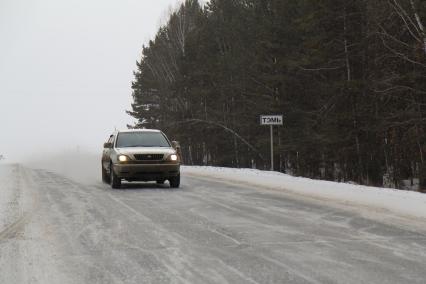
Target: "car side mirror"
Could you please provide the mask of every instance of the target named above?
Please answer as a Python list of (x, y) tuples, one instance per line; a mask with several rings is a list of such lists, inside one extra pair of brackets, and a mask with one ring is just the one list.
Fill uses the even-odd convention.
[(176, 152), (180, 157), (181, 155), (181, 150), (180, 143), (177, 141), (172, 141), (172, 146), (176, 151)]
[(180, 149), (180, 145), (178, 141), (172, 141), (172, 146), (176, 151), (179, 147)]
[(112, 143), (107, 142), (105, 143), (104, 144), (104, 148), (112, 148)]

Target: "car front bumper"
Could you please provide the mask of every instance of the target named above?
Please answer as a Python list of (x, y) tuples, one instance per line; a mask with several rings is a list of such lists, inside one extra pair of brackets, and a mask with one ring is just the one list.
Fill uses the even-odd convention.
[(118, 177), (130, 181), (148, 181), (166, 179), (179, 175), (180, 171), (180, 164), (173, 164), (171, 163), (167, 164), (163, 163), (161, 164), (114, 164), (113, 170)]

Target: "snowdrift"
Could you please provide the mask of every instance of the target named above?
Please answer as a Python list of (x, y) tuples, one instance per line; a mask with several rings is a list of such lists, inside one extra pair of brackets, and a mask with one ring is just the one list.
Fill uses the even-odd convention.
[(264, 171), (251, 169), (241, 169), (212, 167), (184, 166), (182, 169), (183, 174), (217, 179), (221, 180), (247, 184), (261, 188), (265, 188), (284, 191), (313, 198), (332, 200), (348, 205), (365, 206), (375, 209), (390, 211), (397, 214), (411, 217), (426, 218), (426, 195), (418, 192), (407, 191), (403, 191), (395, 189), (372, 187), (326, 181), (314, 180), (306, 178), (295, 177), (277, 172)]

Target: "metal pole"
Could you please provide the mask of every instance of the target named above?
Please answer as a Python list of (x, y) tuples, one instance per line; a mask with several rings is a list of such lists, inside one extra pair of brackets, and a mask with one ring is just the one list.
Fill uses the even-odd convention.
[(270, 125), (270, 129), (271, 141), (271, 171), (274, 171), (274, 159), (273, 144), (273, 125)]

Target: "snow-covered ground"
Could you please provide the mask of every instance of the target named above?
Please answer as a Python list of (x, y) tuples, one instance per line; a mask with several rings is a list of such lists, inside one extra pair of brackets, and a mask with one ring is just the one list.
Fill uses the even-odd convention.
[[(365, 211), (389, 211), (384, 213), (393, 213), (399, 216), (407, 217), (426, 218), (426, 194), (410, 191), (404, 191), (387, 188), (381, 188), (317, 180), (295, 177), (277, 172), (264, 171), (251, 169), (239, 169), (215, 167), (182, 166), (182, 176), (188, 175), (199, 176), (215, 179), (253, 185), (261, 189), (272, 189), (294, 194), (304, 197), (327, 200), (329, 205), (353, 206)], [(82, 183), (90, 184), (100, 181), (100, 153), (94, 153), (87, 151), (70, 150), (45, 157), (37, 157), (25, 163), (30, 167), (45, 169), (62, 175)]]
[(13, 168), (0, 165), (0, 217), (1, 215), (0, 222), (0, 233), (3, 228), (7, 226), (9, 221), (12, 216), (13, 212), (17, 206), (16, 202), (16, 198), (14, 196), (14, 185), (11, 183), (16, 183), (16, 180), (11, 179), (12, 175)]
[[(0, 283), (236, 283), (423, 283), (426, 278), (426, 235), (424, 231), (424, 218), (420, 228), (385, 222), (388, 218), (378, 220), (335, 207), (337, 204), (358, 202), (362, 204), (381, 198), (384, 202), (374, 208), (388, 206), (400, 199), (416, 208), (420, 206), (423, 195), (410, 193), (299, 179), (276, 173), (248, 170), (194, 167), (182, 167), (182, 187), (176, 190), (154, 183), (125, 183), (122, 190), (113, 190), (107, 185), (101, 183), (99, 176), (99, 160), (95, 155), (66, 153), (63, 160), (59, 155), (34, 164), (49, 170), (32, 169), (22, 165), (0, 165)], [(373, 212), (365, 206), (357, 206), (363, 210)], [(425, 214), (420, 207), (416, 213)]]
[(239, 169), (215, 167), (184, 166), (182, 169), (183, 174), (199, 176), (252, 185), (261, 188), (265, 188), (285, 191), (313, 198), (324, 199), (337, 202), (341, 204), (369, 207), (374, 210), (384, 210), (407, 217), (426, 218), (426, 194), (416, 192), (399, 190), (387, 188), (381, 188), (324, 181), (295, 177), (277, 172), (264, 171), (251, 169)]

